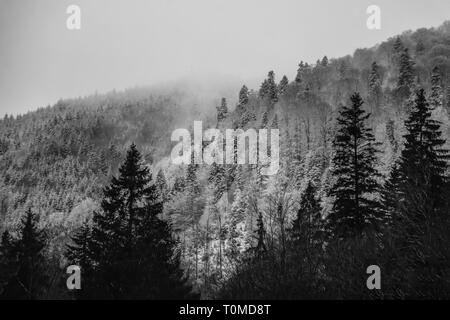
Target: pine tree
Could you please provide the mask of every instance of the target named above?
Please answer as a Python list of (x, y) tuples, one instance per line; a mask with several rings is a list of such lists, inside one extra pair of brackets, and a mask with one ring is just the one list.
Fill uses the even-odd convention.
[(291, 238), (295, 246), (306, 245), (310, 246), (319, 239), (320, 235), (321, 213), (321, 207), (319, 202), (316, 198), (316, 189), (310, 180), (300, 200), (300, 205), (290, 231)]
[(13, 249), (13, 239), (10, 234), (8, 230), (5, 230), (2, 235), (1, 241), (0, 244), (0, 253), (2, 257), (4, 257), (9, 256)]
[(449, 225), (448, 210), (448, 179), (446, 173), (448, 167), (449, 151), (443, 148), (445, 141), (441, 136), (440, 123), (432, 118), (431, 108), (426, 99), (424, 89), (416, 91), (416, 99), (414, 107), (405, 123), (406, 129), (404, 148), (399, 162), (398, 209), (393, 212), (394, 244), (398, 251), (397, 255), (400, 259), (399, 265), (408, 267), (408, 273), (399, 275), (398, 287), (407, 286), (400, 290), (407, 296), (413, 298), (417, 297), (446, 296), (448, 291), (448, 282), (442, 280), (446, 273), (447, 267), (447, 261), (450, 254), (448, 247), (448, 229)]
[(328, 60), (327, 56), (325, 56), (322, 58), (321, 65), (323, 67), (327, 67), (328, 65)]
[(213, 190), (214, 202), (215, 203), (220, 199), (226, 190), (227, 189), (226, 176), (226, 171), (223, 165), (219, 165), (214, 162), (211, 166), (209, 174), (208, 181), (212, 186)]
[(16, 270), (17, 264), (14, 247), (14, 240), (11, 236), (7, 229), (5, 230), (2, 235), (0, 246), (0, 297), (2, 297), (3, 288), (8, 284), (8, 282), (13, 276)]
[(138, 266), (131, 269), (132, 272), (139, 269), (133, 278), (133, 274), (128, 274), (125, 278), (127, 282), (131, 276), (134, 280), (132, 290), (131, 298), (148, 299), (164, 299), (168, 300), (183, 299), (198, 299), (197, 295), (192, 293), (192, 289), (188, 282), (180, 265), (180, 254), (177, 249), (179, 243), (173, 238), (171, 225), (166, 221), (160, 218), (162, 211), (162, 202), (153, 203), (147, 204), (145, 217), (139, 225), (137, 231), (140, 240), (136, 244), (136, 254), (132, 262)]
[(276, 102), (278, 101), (277, 86), (275, 80), (275, 75), (273, 71), (269, 71), (267, 81), (267, 95), (268, 99), (272, 102)]
[(380, 206), (377, 196), (380, 189), (377, 180), (379, 174), (375, 168), (377, 150), (375, 140), (371, 129), (366, 127), (365, 123), (369, 116), (361, 107), (363, 102), (359, 94), (355, 93), (351, 98), (352, 107), (344, 106), (340, 112), (340, 116), (337, 120), (339, 127), (333, 142), (334, 154), (332, 161), (334, 168), (333, 173), (336, 181), (329, 194), (335, 197), (333, 207), (328, 219), (328, 226), (332, 233), (339, 237), (358, 235), (368, 228), (376, 230), (382, 218)]
[(249, 100), (249, 93), (248, 88), (244, 85), (243, 85), (239, 93), (239, 105), (242, 106), (247, 105), (247, 104)]
[(261, 85), (259, 91), (259, 97), (262, 98), (263, 98), (267, 96), (269, 91), (269, 87), (267, 79), (264, 79), (264, 80)]
[(221, 103), (221, 105), (217, 107), (217, 121), (220, 122), (224, 120), (227, 117), (228, 113), (228, 108), (226, 98), (222, 98)]
[(267, 128), (268, 122), (268, 112), (267, 110), (263, 112), (261, 123), (261, 128)]
[(397, 37), (395, 40), (393, 47), (394, 48), (394, 52), (400, 55), (400, 54), (403, 50), (404, 48), (402, 43), (400, 37)]
[(284, 75), (278, 86), (278, 94), (281, 95), (285, 92), (289, 83), (288, 79), (286, 75)]
[(83, 273), (92, 266), (92, 255), (90, 251), (89, 245), (91, 240), (91, 227), (88, 221), (85, 221), (77, 231), (71, 238), (73, 244), (67, 244), (67, 250), (65, 255), (71, 265), (78, 265), (81, 269)]
[(303, 81), (303, 74), (305, 69), (305, 65), (303, 61), (301, 61), (298, 66), (297, 74), (295, 80), (295, 82), (300, 83), (304, 82)]
[(448, 167), (449, 151), (443, 148), (445, 141), (440, 130), (440, 122), (431, 118), (431, 108), (425, 97), (425, 93), (423, 89), (419, 89), (416, 93), (415, 105), (408, 118), (404, 123), (408, 133), (404, 136), (405, 143), (400, 160), (400, 177), (401, 203), (403, 214), (407, 216), (407, 220), (415, 223), (419, 223), (425, 219), (430, 219), (437, 216), (445, 214), (446, 197), (445, 193), (447, 180), (446, 173)]
[[(16, 259), (16, 271), (9, 280), (1, 296), (4, 299), (20, 299), (33, 300), (39, 298), (47, 285), (47, 277), (45, 273), (45, 258), (43, 252), (46, 242), (44, 231), (38, 228), (38, 218), (29, 208), (21, 221), (20, 236), (18, 240), (14, 242), (13, 251), (14, 259)], [(7, 242), (11, 240), (2, 239)]]
[(435, 109), (442, 106), (443, 102), (443, 90), (441, 86), (441, 76), (439, 70), (437, 66), (433, 68), (431, 78), (431, 91), (429, 99), (429, 103), (432, 108)]
[(403, 48), (405, 49), (401, 52), (399, 59), (399, 76), (397, 86), (399, 88), (405, 86), (407, 87), (411, 87), (413, 83), (414, 79), (413, 68), (413, 62), (411, 59), (407, 48)]
[[(80, 260), (83, 255), (91, 256), (92, 262), (92, 277), (87, 283), (91, 285), (87, 290), (86, 295), (97, 298), (114, 298), (163, 299), (186, 298), (190, 290), (179, 267), (179, 260), (174, 254), (176, 243), (172, 238), (170, 225), (159, 217), (162, 211), (162, 206), (156, 186), (151, 183), (152, 179), (149, 169), (143, 164), (142, 157), (133, 143), (128, 151), (125, 161), (120, 168), (118, 178), (113, 177), (110, 185), (104, 189), (104, 196), (101, 206), (103, 211), (94, 213), (92, 233), (89, 243), (87, 253), (77, 247), (82, 252), (70, 251), (77, 254), (75, 258)], [(79, 243), (83, 245), (84, 237), (80, 235)]]
[(376, 62), (373, 62), (371, 68), (371, 72), (369, 76), (369, 99), (371, 103), (376, 109), (379, 108), (381, 97), (382, 96), (381, 81), (379, 73), (379, 68)]
[(273, 71), (269, 71), (267, 78), (263, 81), (260, 88), (259, 93), (260, 98), (267, 98), (268, 100), (272, 102), (276, 102), (278, 100), (277, 87), (276, 83), (275, 82), (275, 75)]
[(161, 200), (164, 201), (168, 199), (168, 188), (165, 176), (163, 170), (159, 170), (156, 179), (156, 184), (157, 190), (159, 194)]
[(394, 154), (396, 154), (398, 149), (398, 143), (395, 138), (394, 131), (394, 120), (390, 119), (389, 119), (386, 124), (386, 135), (391, 146)]

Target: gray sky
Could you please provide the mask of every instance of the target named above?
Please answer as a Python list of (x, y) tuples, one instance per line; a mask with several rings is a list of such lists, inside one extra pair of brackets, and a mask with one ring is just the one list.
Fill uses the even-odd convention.
[[(128, 0), (0, 0), (0, 114), (9, 113), (17, 114), (56, 102), (57, 98), (67, 98), (141, 85), (149, 85), (191, 77), (235, 77), (254, 85), (250, 79), (262, 80), (268, 70), (274, 70), (279, 80), (284, 73), (292, 80), (300, 60), (314, 62), (321, 56), (337, 57), (352, 53), (356, 48), (369, 47), (405, 30), (437, 26), (450, 17), (450, 1), (446, 0), (347, 0), (343, 1), (327, 0)], [(71, 3), (81, 7), (81, 30), (69, 31), (66, 27), (66, 9)], [(381, 7), (381, 30), (368, 30), (366, 9), (371, 3)]]

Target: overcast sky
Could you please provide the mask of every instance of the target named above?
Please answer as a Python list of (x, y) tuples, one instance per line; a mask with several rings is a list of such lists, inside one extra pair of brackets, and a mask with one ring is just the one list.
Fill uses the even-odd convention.
[[(243, 81), (262, 79), (269, 70), (274, 70), (280, 80), (282, 73), (293, 79), (299, 60), (314, 62), (321, 56), (337, 57), (352, 53), (358, 47), (369, 47), (405, 30), (437, 26), (450, 17), (450, 0), (376, 0), (372, 1), (356, 0), (183, 0), (0, 0), (0, 114), (9, 113), (17, 114), (56, 102), (58, 98), (66, 98), (141, 85), (150, 85), (192, 76), (235, 77)], [(81, 30), (71, 31), (66, 28), (66, 9), (71, 3), (81, 7)], [(381, 7), (381, 30), (368, 30), (366, 9), (371, 3)]]

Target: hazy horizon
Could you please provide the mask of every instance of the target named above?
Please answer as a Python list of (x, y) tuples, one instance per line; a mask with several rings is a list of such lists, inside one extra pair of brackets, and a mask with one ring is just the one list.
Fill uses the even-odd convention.
[[(423, 2), (348, 0), (345, 7), (332, 0), (306, 1), (284, 0), (278, 1), (238, 0), (154, 0), (148, 1), (62, 0), (0, 0), (0, 114), (20, 114), (54, 103), (60, 98), (70, 98), (139, 86), (150, 86), (190, 79), (207, 82), (209, 77), (217, 77), (217, 81), (244, 82), (253, 87), (264, 78), (269, 70), (274, 70), (279, 80), (284, 73), (292, 80), (300, 60), (313, 62), (325, 55), (333, 59), (350, 54), (357, 48), (371, 47), (403, 31), (440, 26), (446, 19), (446, 13), (450, 12), (450, 2), (442, 0)], [(81, 9), (81, 30), (67, 30), (66, 25), (66, 7), (76, 3)], [(367, 6), (375, 4), (381, 8), (381, 30), (370, 30), (366, 28)]]

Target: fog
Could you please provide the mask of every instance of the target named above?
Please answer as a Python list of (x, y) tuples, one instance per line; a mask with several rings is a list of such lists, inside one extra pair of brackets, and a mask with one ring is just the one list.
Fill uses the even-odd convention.
[[(214, 88), (212, 94), (220, 94), (220, 83), (236, 82), (236, 86), (243, 84), (253, 87), (271, 70), (275, 71), (278, 81), (284, 73), (292, 80), (300, 60), (314, 62), (321, 56), (337, 57), (352, 53), (357, 47), (370, 47), (385, 39), (408, 29), (436, 26), (442, 23), (450, 10), (450, 2), (445, 0), (411, 1), (404, 0), (394, 1), (380, 0), (376, 1), (346, 0), (345, 7), (335, 0), (302, 1), (298, 0), (91, 0), (0, 0), (0, 114), (8, 113), (17, 114), (56, 102), (60, 98), (68, 98), (136, 86), (176, 83), (189, 83), (189, 79), (198, 79), (202, 83), (208, 83), (208, 79), (214, 79), (215, 85), (206, 89)], [(381, 7), (381, 30), (368, 30), (366, 26), (366, 7), (375, 3)], [(81, 30), (68, 30), (66, 26), (66, 8), (73, 3), (81, 8)]]

